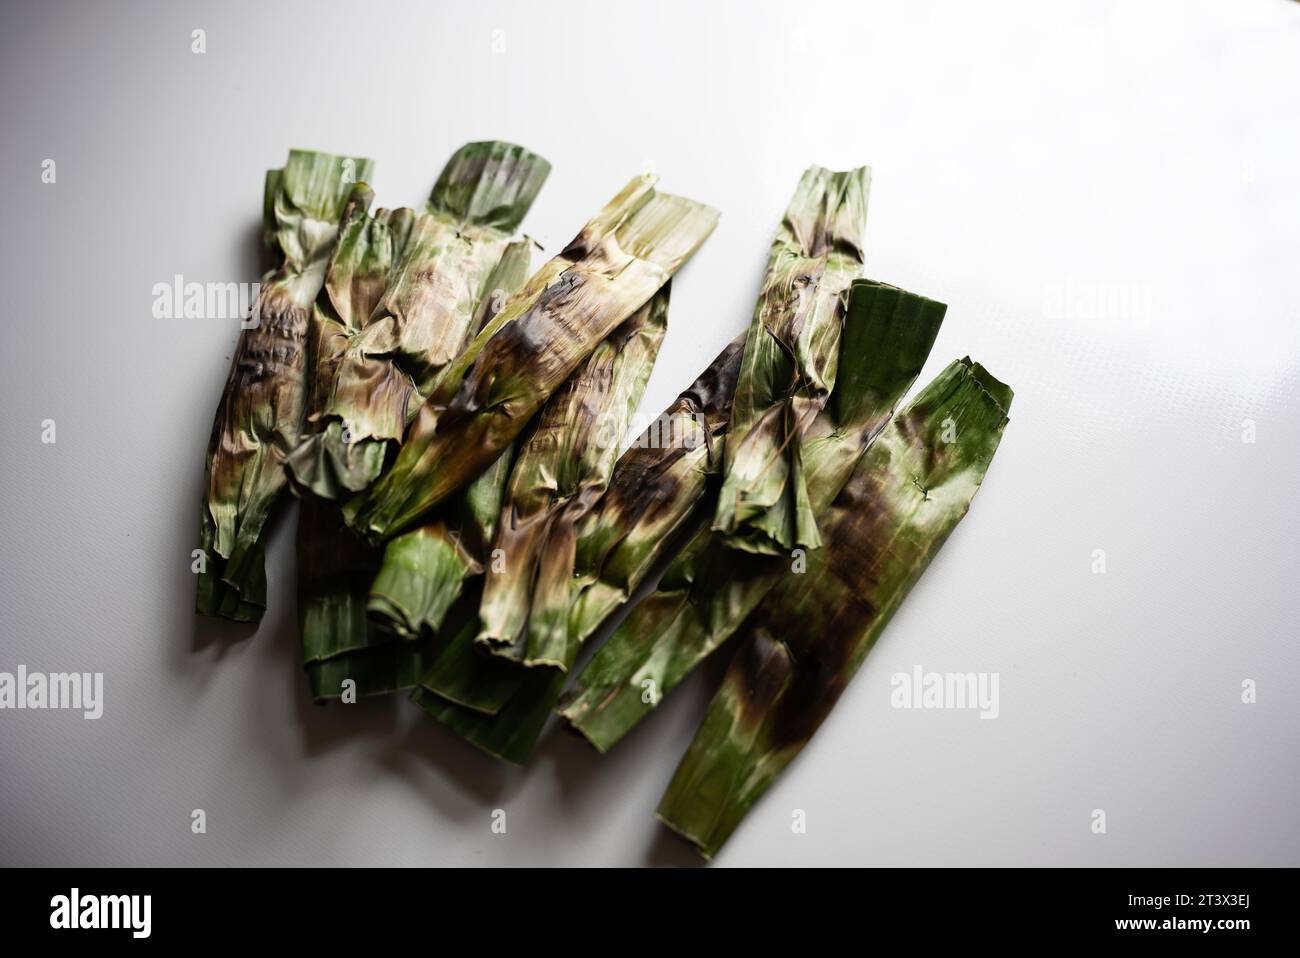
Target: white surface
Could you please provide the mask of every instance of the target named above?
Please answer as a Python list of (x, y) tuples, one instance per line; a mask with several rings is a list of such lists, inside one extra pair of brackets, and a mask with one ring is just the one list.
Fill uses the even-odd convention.
[[(270, 561), (272, 609), (252, 640), (190, 648), (225, 629), (194, 624), (189, 552), (195, 545), (203, 451), (237, 331), (233, 322), (152, 319), (150, 287), (179, 273), (198, 281), (254, 280), (262, 172), (298, 145), (373, 156), (380, 204), (418, 204), (450, 151), (471, 138), (511, 138), (550, 157), (555, 169), (525, 226), (552, 254), (631, 176), (653, 163), (664, 188), (715, 204), (723, 222), (674, 287), (670, 331), (642, 408), (658, 411), (749, 320), (768, 240), (803, 167), (872, 164), (870, 274), (951, 304), (924, 378), (968, 352), (1017, 389), (1010, 428), (972, 511), (915, 591), (821, 733), (736, 833), (718, 864), (1300, 864), (1294, 809), (1300, 777), (1297, 490), (1300, 468), (1300, 309), (1294, 294), (1300, 215), (1300, 4), (1286, 1), (799, 3), (546, 3), (46, 4), (0, 13), (0, 208), (4, 208), (0, 669), (104, 671), (105, 716), (0, 711), (0, 864), (689, 863), (693, 856), (655, 824), (652, 812), (702, 709), (708, 685), (700, 675), (603, 761), (569, 736), (553, 737), (526, 772), (495, 765), (402, 703), (314, 709), (296, 665), (290, 527), (280, 527)], [(891, 709), (889, 676), (923, 668), (1001, 673), (1001, 717)], [(508, 835), (490, 833), (492, 809), (508, 810)], [(190, 834), (191, 809), (206, 809), (208, 834)], [(38, 441), (44, 418), (57, 420), (57, 445)], [(1258, 682), (1258, 704), (1240, 703), (1242, 679)], [(207, 54), (190, 53), (190, 31), (207, 30)], [(1108, 834), (1091, 834), (1092, 809), (1106, 809)], [(57, 184), (39, 181), (45, 157), (57, 159)], [(794, 808), (807, 812), (807, 835), (791, 834)], [(1095, 548), (1107, 550), (1107, 574), (1090, 572)], [(1240, 441), (1244, 419), (1257, 422), (1257, 443)]]

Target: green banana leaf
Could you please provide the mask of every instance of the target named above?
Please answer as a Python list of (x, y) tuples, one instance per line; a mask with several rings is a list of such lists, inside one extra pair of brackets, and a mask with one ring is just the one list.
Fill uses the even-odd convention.
[(731, 834), (750, 808), (813, 736), (916, 581), (968, 509), (1002, 437), (1013, 392), (966, 358), (953, 363), (919, 394), (874, 443), (821, 521), (826, 546), (811, 556), (805, 574), (786, 573), (739, 630), (739, 643), (722, 683), (660, 804), (657, 816), (711, 859)]
[(837, 373), (840, 327), (839, 300), (852, 280), (863, 277), (870, 170), (865, 167), (842, 173), (813, 167), (804, 172), (774, 240), (766, 274), (747, 339), (725, 446), (723, 476), (713, 526), (734, 548), (784, 555), (797, 546), (812, 549), (820, 545), (804, 461), (805, 435), (831, 395)]
[(569, 667), (578, 648), (631, 596), (702, 518), (698, 505), (708, 497), (709, 484), (718, 473), (745, 338), (743, 334), (726, 346), (704, 372), (654, 421), (620, 457), (605, 495), (577, 528), (574, 594), (568, 616)]
[(509, 447), (487, 470), (436, 511), (434, 519), (387, 542), (381, 567), (369, 589), (368, 607), (371, 618), (397, 634), (409, 637), (438, 632), (450, 607), (464, 591), (470, 579), (483, 572), (499, 516), (513, 459), (513, 447)]
[(578, 649), (569, 639), (568, 620), (576, 563), (577, 525), (590, 514), (603, 495), (666, 332), (670, 284), (660, 290), (597, 347), (544, 406), (524, 440), (514, 464), (486, 578), (480, 608), (479, 642), (496, 654), (528, 666), (548, 666), (567, 671)]
[(411, 642), (375, 627), (366, 615), (367, 585), (380, 561), (379, 549), (344, 526), (335, 503), (309, 495), (300, 504), (298, 551), (299, 629), (305, 670), (312, 699), (318, 702), (339, 698), (347, 688), (344, 683), (351, 679), (357, 696), (375, 696), (413, 687), (431, 662), (437, 646), (433, 636), (422, 636)]
[[(702, 530), (667, 570), (654, 593), (637, 606), (587, 664), (559, 702), (559, 713), (600, 751), (608, 750), (650, 712), (698, 663), (727, 639), (788, 569), (807, 559), (807, 551), (797, 548), (785, 557), (732, 548), (729, 539), (711, 530)], [(942, 304), (877, 282), (855, 281), (849, 289), (840, 342), (840, 368), (835, 391), (804, 437), (803, 464), (814, 516), (828, 508), (875, 437), (889, 421), (895, 406), (916, 378), (929, 353), (947, 307)]]
[(514, 144), (492, 141), (465, 145), (452, 156), (438, 178), (423, 213), (415, 217), (374, 301), (373, 288), (360, 289), (354, 277), (343, 276), (344, 294), (349, 281), (369, 309), (349, 323), (333, 322), (335, 316), (324, 315), (326, 349), (321, 354), (328, 379), (318, 377), (317, 401), (307, 416), (309, 433), (287, 459), (294, 482), (317, 496), (336, 500), (366, 488), (382, 471), (389, 447), (399, 443), (414, 412), (422, 404), (438, 372), (459, 355), (485, 319), (491, 304), (504, 305), (498, 270), (504, 261), (509, 273), (521, 255), (527, 268), (527, 241), (511, 239), (548, 175), (549, 162)]
[[(434, 655), (431, 667), (411, 694), (411, 699), (439, 723), (487, 753), (514, 764), (524, 764), (534, 752), (553, 705), (568, 675), (556, 668), (527, 668), (476, 648), (477, 615), (457, 617), (454, 611), (448, 622), (449, 644)], [(462, 700), (477, 702), (490, 697), (493, 682), (504, 683), (492, 713)], [(449, 677), (438, 693), (429, 688), (430, 676), (440, 670)]]
[[(697, 505), (720, 461), (721, 442), (744, 341), (743, 335), (732, 342), (679, 398), (643, 432), (618, 460), (607, 492), (578, 527), (575, 575), (569, 620), (569, 642), (579, 647), (609, 614), (620, 606), (680, 538), (680, 530), (693, 519), (703, 520)], [(522, 765), (530, 758), (565, 684), (558, 669), (522, 668), (502, 659), (476, 654), (473, 629), (455, 636), (434, 661), (413, 698), (441, 723), (491, 755)]]
[[(476, 143), (460, 149), (442, 170), (425, 213), (379, 211), (373, 221), (356, 229), (361, 239), (354, 245), (345, 226), (316, 311), (316, 327), (321, 331), (309, 424), (317, 430), (298, 450), (310, 450), (316, 478), (344, 477), (343, 456), (359, 455), (354, 464), (373, 460), (376, 472), (384, 459), (384, 441), (337, 432), (339, 426), (351, 431), (356, 420), (333, 419), (346, 395), (346, 407), (378, 418), (387, 415), (405, 424), (407, 405), (418, 400), (421, 371), (444, 364), (448, 351), (460, 350), (506, 296), (521, 285), (528, 271), (528, 241), (510, 241), (505, 229), (513, 229), (529, 207), (550, 166), (543, 160), (509, 143)], [(371, 583), (381, 572), (383, 552), (347, 528), (336, 505), (326, 503), (332, 489), (307, 484), (299, 524), (299, 617), (304, 660), (316, 699), (338, 696), (342, 679), (352, 678), (365, 695), (413, 686), (423, 670), (430, 637), (400, 629), (384, 630), (387, 620), (369, 618)], [(410, 646), (392, 646), (397, 636), (420, 639)], [(345, 444), (333, 448), (331, 435)], [(385, 230), (390, 221), (404, 228)]]
[(375, 645), (366, 649), (311, 663), (306, 669), (310, 695), (319, 704), (339, 699), (352, 681), (357, 698), (386, 695), (415, 687), (436, 650), (436, 644), (431, 637), (423, 637), (416, 642), (396, 640)]
[[(357, 653), (389, 638), (375, 635), (366, 617), (366, 584), (373, 576), (379, 560), (378, 550), (344, 526), (337, 505), (302, 488), (297, 530), (297, 583), (300, 644), (313, 699), (320, 701), (341, 695), (346, 678), (356, 680), (358, 694), (379, 694), (393, 667), (379, 671), (356, 665)], [(325, 283), (314, 307), (310, 340), (312, 360), (307, 429), (319, 428), (317, 414), (330, 403), (340, 371), (348, 361), (348, 344), (359, 335), (382, 298), (414, 227), (416, 215), (411, 209), (369, 211), (374, 193), (359, 188), (353, 192), (326, 274)]]
[(313, 303), (324, 282), (327, 265), (355, 178), (369, 178), (371, 161), (295, 149), (283, 170), (268, 173), (264, 201), (264, 237), (282, 263), (263, 278), (255, 310), (256, 322), (241, 334), (213, 425), (206, 458), (200, 540), (206, 561), (197, 583), (196, 612), (249, 621), (259, 621), (266, 608), (263, 530), (287, 483), (283, 462), (298, 442), (306, 406), (308, 385), (308, 334)]
[(479, 624), (474, 643), (512, 664), (505, 666), (486, 662), (464, 635), (454, 636), (446, 652), (439, 657), (412, 698), (434, 717), (480, 747), (510, 761), (524, 762), (538, 739), (575, 651), (568, 642), (567, 620), (575, 571), (576, 525), (589, 514), (604, 493), (623, 438), (651, 372), (666, 329), (670, 290), (667, 284), (602, 342), (545, 404), (522, 444), (513, 468), (480, 603)]
[[(384, 552), (382, 565), (370, 588), (369, 609), (371, 618), (387, 629), (408, 638), (438, 631), (449, 608), (461, 594), (469, 578), (481, 574), (495, 532), (513, 460), (513, 446), (508, 446), (484, 472), (439, 507), (428, 522), (391, 540)], [(473, 331), (477, 333), (506, 299), (522, 288), (528, 277), (530, 254), (528, 244), (517, 244), (508, 249), (494, 272), (491, 298), (485, 298)]]
[(441, 371), (413, 421), (392, 468), (366, 491), (349, 500), (344, 510), (349, 523), (370, 538), (387, 540), (419, 522), (437, 505), (490, 466), (591, 351), (654, 294), (694, 252), (716, 225), (717, 213), (706, 205), (655, 191), (653, 177), (637, 177), (594, 218), (560, 255), (551, 260), (509, 301), (460, 356)]

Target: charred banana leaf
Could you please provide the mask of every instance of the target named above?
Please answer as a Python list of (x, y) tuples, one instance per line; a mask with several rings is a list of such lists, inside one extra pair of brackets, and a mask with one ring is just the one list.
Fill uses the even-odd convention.
[(967, 358), (953, 363), (910, 404), (875, 442), (821, 522), (826, 547), (811, 555), (804, 575), (786, 573), (740, 630), (739, 644), (724, 679), (658, 808), (659, 819), (712, 858), (754, 803), (816, 732), (913, 585), (968, 509), (1002, 437), (1013, 392)]
[[(656, 591), (634, 609), (581, 672), (560, 703), (560, 714), (600, 751), (606, 751), (651, 711), (698, 663), (727, 639), (788, 569), (806, 561), (808, 551), (797, 548), (784, 557), (733, 549), (726, 538), (710, 530), (702, 530), (668, 568)], [(828, 508), (877, 434), (888, 424), (894, 408), (916, 378), (929, 353), (946, 309), (944, 305), (878, 282), (857, 281), (850, 288), (840, 347), (840, 369), (835, 392), (805, 435), (803, 463), (814, 516)]]
[(600, 342), (653, 296), (706, 238), (716, 224), (717, 213), (706, 205), (655, 191), (652, 177), (637, 177), (569, 245), (528, 281), (457, 359), (441, 370), (410, 428), (393, 467), (367, 491), (350, 500), (344, 510), (350, 524), (372, 539), (389, 539), (420, 521), (436, 506), (491, 465), (550, 397)]
[[(344, 680), (353, 679), (358, 694), (375, 694), (390, 690), (395, 664), (388, 663), (382, 668), (363, 668), (354, 654), (377, 643), (366, 616), (367, 584), (380, 560), (376, 549), (345, 526), (336, 504), (306, 492), (299, 510), (297, 531), (299, 628), (304, 662), (314, 700), (319, 701), (345, 693)], [(379, 301), (411, 230), (415, 215), (410, 209), (380, 210), (372, 217), (367, 213), (373, 194), (358, 187), (349, 205), (313, 316), (312, 331), (313, 376), (309, 409), (320, 410), (331, 394), (335, 373), (345, 352), (338, 344), (359, 332)]]
[[(707, 518), (697, 508), (720, 463), (721, 444), (744, 341), (743, 335), (732, 342), (679, 398), (647, 428), (618, 460), (608, 490), (577, 530), (577, 569), (570, 608), (568, 641), (575, 649), (629, 597), (674, 545), (680, 545), (682, 529)], [(519, 765), (530, 759), (564, 686), (564, 676), (553, 669), (525, 669), (504, 660), (475, 653), (473, 629), (455, 637), (435, 659), (413, 699), (441, 723), (488, 753)]]
[(719, 471), (744, 341), (743, 335), (727, 345), (708, 368), (636, 440), (618, 460), (608, 489), (594, 511), (578, 526), (574, 594), (569, 613), (568, 640), (575, 652), (644, 582), (699, 520), (700, 502), (714, 503), (708, 488)]
[[(380, 211), (369, 225), (370, 259), (384, 269), (351, 269), (346, 245), (340, 242), (316, 315), (320, 335), (310, 421), (316, 433), (298, 449), (322, 485), (307, 485), (299, 527), (299, 612), (305, 662), (316, 699), (339, 696), (342, 679), (353, 678), (357, 694), (379, 694), (414, 685), (424, 670), (432, 636), (415, 630), (377, 628), (368, 613), (372, 581), (380, 574), (383, 552), (347, 527), (336, 505), (327, 501), (333, 489), (351, 488), (351, 478), (378, 473), (387, 440), (400, 436), (400, 429), (381, 439), (373, 432), (351, 435), (359, 420), (339, 415), (342, 408), (367, 414), (371, 423), (385, 416), (400, 427), (421, 397), (420, 382), (461, 348), (527, 275), (529, 243), (508, 238), (531, 203), (550, 166), (533, 154), (506, 143), (475, 143), (458, 150), (441, 174), (424, 214)], [(393, 645), (399, 635), (419, 641)], [(404, 228), (384, 231), (390, 219)], [(380, 625), (395, 624), (376, 616)]]
[(266, 521), (286, 485), (284, 460), (298, 443), (306, 406), (308, 383), (308, 334), (313, 303), (320, 291), (348, 197), (357, 180), (369, 178), (370, 160), (293, 150), (284, 169), (267, 174), (264, 226), (268, 246), (282, 259), (280, 266), (263, 277), (252, 325), (242, 333), (216, 415), (207, 452), (200, 538), (206, 564), (198, 582), (196, 611), (246, 621), (260, 620), (266, 605), (263, 533)]
[(499, 655), (528, 666), (548, 666), (567, 671), (578, 649), (569, 639), (568, 615), (575, 575), (577, 525), (590, 514), (606, 491), (618, 454), (653, 367), (667, 327), (669, 286), (665, 286), (596, 348), (545, 405), (521, 445), (513, 469), (493, 551), (494, 558), (485, 579), (477, 641)]
[[(370, 587), (369, 608), (371, 618), (386, 629), (407, 638), (438, 632), (449, 608), (462, 593), (469, 578), (482, 573), (498, 521), (513, 460), (513, 447), (509, 447), (480, 475), (436, 509), (430, 521), (391, 540), (384, 551), (382, 566)], [(523, 287), (529, 271), (530, 251), (527, 243), (511, 245), (495, 270), (490, 295), (483, 302), (473, 333), (477, 333), (506, 299)]]
[(804, 461), (805, 435), (831, 395), (836, 378), (841, 324), (841, 296), (852, 280), (863, 277), (870, 169), (836, 172), (814, 167), (805, 171), (774, 240), (767, 271), (747, 338), (725, 449), (722, 486), (712, 526), (735, 548), (784, 555), (797, 546), (812, 549), (820, 545)]
[(461, 352), (494, 306), (499, 310), (505, 301), (497, 269), (513, 270), (520, 257), (527, 263), (527, 242), (511, 240), (551, 169), (547, 161), (519, 146), (494, 141), (468, 144), (453, 155), (436, 182), (424, 212), (414, 218), (377, 301), (370, 299), (368, 312), (350, 324), (325, 322), (327, 379), (317, 378), (319, 401), (308, 414), (309, 434), (287, 461), (296, 483), (317, 496), (336, 500), (366, 488), (381, 473), (389, 447), (399, 443), (415, 410), (422, 404), (437, 374)]

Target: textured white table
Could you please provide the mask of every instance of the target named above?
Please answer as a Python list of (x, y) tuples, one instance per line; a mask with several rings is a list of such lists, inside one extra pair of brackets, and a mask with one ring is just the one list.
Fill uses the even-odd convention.
[[(155, 282), (253, 280), (262, 173), (297, 145), (374, 156), (381, 204), (420, 203), (449, 151), (471, 138), (512, 138), (550, 157), (555, 169), (525, 226), (553, 254), (626, 179), (653, 164), (665, 188), (717, 205), (722, 225), (675, 285), (669, 333), (642, 409), (656, 412), (748, 321), (770, 236), (803, 166), (872, 164), (870, 274), (951, 304), (924, 378), (968, 352), (1017, 389), (1007, 436), (970, 514), (915, 591), (819, 736), (737, 832), (718, 864), (1300, 864), (1294, 809), (1300, 774), (1297, 483), (1300, 478), (1300, 308), (1294, 291), (1300, 226), (1300, 5), (1289, 1), (800, 3), (226, 4), (188, 13), (178, 4), (48, 4), (0, 13), (0, 208), (5, 210), (0, 592), (0, 670), (104, 671), (106, 708), (97, 722), (66, 712), (0, 711), (0, 864), (631, 864), (693, 861), (651, 814), (709, 692), (702, 673), (605, 760), (567, 736), (553, 737), (526, 772), (495, 765), (401, 702), (318, 709), (307, 703), (296, 661), (290, 527), (280, 527), (269, 561), (273, 607), (255, 638), (227, 647), (189, 613), (203, 450), (237, 330), (232, 322), (152, 318)], [(1000, 674), (1000, 717), (891, 709), (889, 677), (915, 667)], [(508, 811), (506, 836), (489, 830), (494, 808)], [(207, 834), (190, 834), (193, 808), (206, 810)], [(39, 441), (44, 419), (57, 420), (57, 444)], [(57, 183), (41, 183), (43, 159), (57, 161)], [(792, 809), (806, 812), (807, 834), (791, 833)], [(191, 53), (193, 29), (206, 30), (207, 53)], [(1107, 834), (1092, 833), (1093, 809), (1106, 810)], [(1241, 703), (1244, 679), (1257, 682), (1257, 703)], [(1106, 574), (1092, 573), (1094, 549), (1106, 550)]]

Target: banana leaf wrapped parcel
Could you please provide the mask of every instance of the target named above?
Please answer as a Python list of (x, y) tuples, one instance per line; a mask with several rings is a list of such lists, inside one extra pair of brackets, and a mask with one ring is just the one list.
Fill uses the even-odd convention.
[(969, 508), (1003, 435), (1013, 391), (966, 358), (953, 363), (921, 392), (874, 443), (821, 521), (825, 547), (811, 554), (804, 574), (787, 572), (739, 630), (739, 643), (722, 683), (657, 809), (661, 820), (712, 858), (754, 803), (816, 732), (916, 581)]
[(370, 160), (294, 150), (283, 169), (267, 173), (263, 231), (268, 246), (283, 260), (263, 278), (251, 325), (241, 334), (214, 421), (206, 457), (200, 539), (205, 564), (198, 578), (196, 612), (247, 621), (259, 621), (266, 608), (263, 530), (287, 483), (283, 463), (298, 441), (307, 399), (308, 333), (313, 303), (325, 279), (325, 271), (347, 200), (355, 181), (369, 178)]
[[(325, 375), (316, 377), (316, 404), (307, 417), (310, 431), (287, 461), (297, 484), (323, 498), (342, 499), (367, 487), (381, 473), (389, 447), (400, 444), (408, 423), (442, 369), (462, 352), (493, 304), (498, 269), (512, 270), (520, 254), (527, 265), (527, 241), (512, 239), (549, 173), (550, 163), (520, 146), (494, 141), (466, 144), (445, 165), (421, 214), (404, 213), (405, 237), (374, 300), (375, 288), (355, 289), (368, 308), (340, 323), (339, 312), (359, 312), (344, 303), (322, 317), (320, 354)], [(355, 277), (343, 276), (342, 281), (357, 287)]]
[[(494, 597), (507, 579), (528, 598), (534, 584), (534, 574), (544, 553), (551, 529), (572, 526), (600, 499), (620, 439), (644, 389), (663, 335), (668, 293), (666, 287), (599, 346), (542, 409), (528, 430), (517, 458), (511, 446), (488, 470), (436, 511), (434, 520), (389, 542), (382, 571), (371, 588), (371, 612), (407, 635), (425, 628), (436, 632), (448, 607), (462, 593), (470, 577), (485, 573), (489, 553), (496, 557), (492, 570), (502, 578), (489, 584), (484, 600), (504, 614), (511, 614)], [(520, 543), (517, 502), (526, 496), (533, 504), (528, 545)], [(566, 594), (572, 570), (562, 576)], [(551, 591), (560, 587), (553, 572)], [(508, 529), (499, 523), (508, 518)], [(529, 601), (521, 609), (527, 615)]]
[(713, 503), (708, 491), (720, 468), (744, 341), (744, 334), (728, 344), (688, 388), (646, 428), (619, 458), (607, 491), (593, 511), (578, 524), (574, 578), (568, 618), (566, 669), (570, 667), (579, 648), (634, 593), (700, 519), (700, 503)]
[[(422, 524), (387, 542), (380, 567), (369, 588), (368, 610), (371, 619), (387, 631), (409, 638), (437, 633), (447, 613), (472, 577), (482, 574), (493, 537), (514, 458), (513, 446), (508, 446), (484, 472), (436, 508)], [(475, 334), (504, 300), (522, 288), (527, 278), (530, 258), (528, 244), (514, 244), (507, 251), (495, 269), (490, 298), (486, 298), (473, 330)]]
[(490, 564), (480, 606), (480, 630), (476, 641), (498, 655), (528, 666), (551, 666), (566, 670), (577, 650), (569, 643), (568, 614), (576, 564), (577, 525), (590, 515), (605, 492), (624, 437), (644, 391), (666, 330), (670, 285), (666, 285), (604, 340), (545, 405), (523, 440), (513, 466), (492, 555), (501, 561)]
[[(299, 629), (304, 663), (314, 701), (341, 695), (343, 679), (354, 677), (345, 656), (373, 642), (365, 611), (365, 591), (356, 585), (370, 580), (378, 560), (376, 549), (346, 528), (336, 505), (305, 490), (301, 494), (297, 532), (297, 580)], [(358, 332), (383, 294), (395, 261), (400, 257), (416, 215), (409, 209), (369, 211), (374, 192), (360, 186), (352, 193), (314, 312), (311, 333), (312, 383), (309, 393), (309, 410), (320, 410), (328, 399), (343, 354), (335, 344)], [(379, 681), (370, 669), (359, 683), (359, 694), (372, 694), (387, 687), (389, 667)], [(327, 673), (338, 681), (326, 681)]]
[(392, 468), (368, 489), (347, 502), (344, 510), (349, 523), (371, 539), (388, 540), (417, 523), (442, 501), (480, 474), (499, 457), (551, 395), (604, 338), (652, 297), (713, 231), (718, 213), (705, 205), (655, 191), (653, 177), (637, 177), (614, 198), (563, 251), (536, 273), (475, 338), (459, 358), (441, 370), (409, 429)]
[[(727, 639), (790, 567), (807, 556), (803, 549), (782, 557), (732, 548), (728, 538), (711, 529), (701, 530), (669, 566), (653, 594), (641, 601), (586, 665), (558, 703), (564, 720), (599, 750), (606, 751), (645, 717), (697, 664)], [(942, 304), (884, 284), (859, 279), (850, 286), (839, 344), (840, 367), (835, 390), (804, 438), (803, 465), (814, 516), (827, 509), (919, 373), (932, 346), (947, 307)]]
[(411, 414), (423, 400), (422, 384), (459, 352), (505, 296), (521, 285), (528, 266), (528, 240), (511, 240), (509, 233), (527, 211), (550, 167), (542, 158), (509, 143), (472, 143), (456, 152), (440, 174), (424, 212), (379, 210), (372, 219), (360, 208), (345, 226), (313, 317), (314, 373), (307, 435), (288, 462), (304, 501), (299, 524), (299, 616), (305, 664), (316, 700), (338, 696), (343, 678), (354, 678), (358, 694), (378, 694), (413, 685), (428, 642), (391, 648), (394, 634), (374, 627), (368, 614), (371, 582), (380, 570), (383, 552), (348, 528), (333, 498), (341, 491), (363, 487), (381, 469), (388, 444), (398, 441)]
[(525, 668), (500, 658), (476, 654), (474, 629), (458, 634), (438, 653), (412, 698), (444, 725), (490, 754), (518, 764), (526, 763), (538, 743), (578, 648), (610, 613), (624, 603), (693, 521), (704, 519), (698, 506), (720, 463), (721, 444), (743, 345), (743, 336), (727, 345), (711, 365), (654, 421), (618, 459), (607, 492), (577, 526), (575, 551), (576, 572), (569, 589), (565, 662), (552, 666)]
[[(612, 746), (698, 663), (726, 639), (778, 580), (790, 559), (733, 549), (705, 524), (671, 563), (655, 591), (637, 605), (566, 690), (557, 678), (524, 677), (473, 655), (468, 642), (450, 644), (438, 657), (414, 694), (427, 711), (474, 743), (512, 761), (526, 760), (536, 742), (546, 715), (540, 700), (558, 703), (561, 716), (602, 752)], [(808, 434), (807, 468), (815, 506), (824, 511), (847, 479), (869, 443), (889, 421), (895, 406), (919, 374), (939, 329), (946, 308), (941, 304), (878, 282), (856, 281), (842, 300), (842, 334), (836, 341), (841, 367), (836, 390)], [(710, 499), (697, 508), (710, 508), (715, 500)], [(647, 702), (647, 681), (654, 692)]]
[(969, 509), (1004, 435), (1013, 390), (967, 357), (954, 362), (906, 402), (929, 357), (948, 307), (864, 275), (870, 169), (805, 169), (777, 227), (748, 326), (644, 429), (638, 411), (666, 335), (673, 278), (716, 229), (718, 211), (659, 189), (654, 175), (636, 176), (591, 217), (563, 249), (533, 270), (533, 240), (519, 232), (551, 170), (547, 160), (512, 142), (468, 142), (449, 157), (422, 207), (374, 209), (370, 160), (297, 150), (264, 180), (262, 234), (271, 261), (231, 364), (206, 451), (196, 612), (255, 623), (266, 613), (266, 531), (287, 490), (297, 499), (296, 584), (301, 661), (312, 701), (346, 703), (405, 690), (422, 713), (489, 756), (522, 766), (535, 755), (546, 731), (563, 725), (604, 754), (633, 730), (702, 662), (726, 644), (725, 672), (657, 808), (658, 819), (711, 860), (819, 729), (912, 588)]
[(835, 385), (841, 319), (838, 309), (840, 298), (852, 280), (864, 277), (869, 168), (835, 173), (815, 166), (804, 172), (774, 239), (766, 274), (747, 337), (724, 454), (723, 475), (713, 526), (733, 547), (772, 554), (785, 554), (797, 546), (814, 549), (820, 544), (803, 459), (804, 435), (823, 408)]

